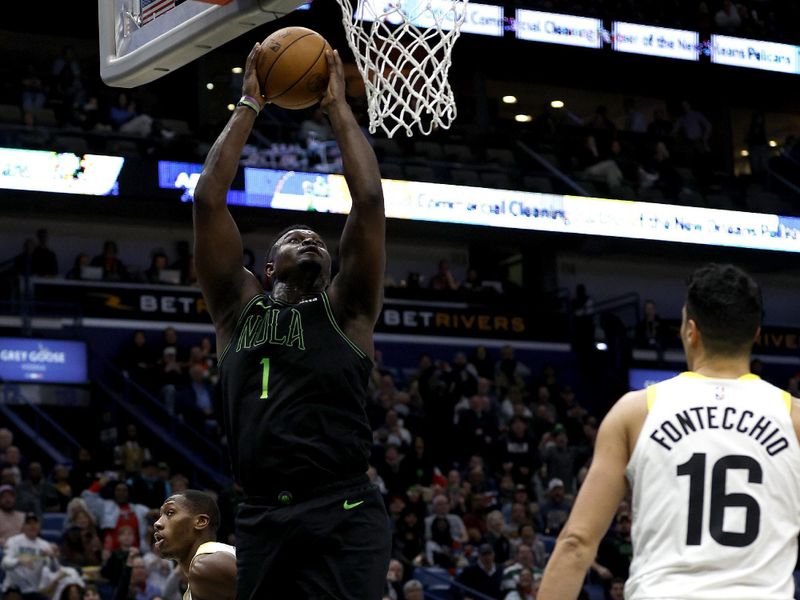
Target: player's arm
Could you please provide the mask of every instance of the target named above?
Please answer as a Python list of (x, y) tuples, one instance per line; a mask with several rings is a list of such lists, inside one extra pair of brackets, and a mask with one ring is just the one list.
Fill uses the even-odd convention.
[[(240, 232), (227, 206), (227, 195), (238, 169), (241, 154), (258, 114), (246, 105), (235, 108), (228, 122), (209, 152), (195, 188), (193, 210), (194, 234), (194, 259), (199, 283), (217, 331), (218, 352), (224, 349), (230, 337), (241, 307), (263, 289), (254, 275), (243, 266), (243, 247)], [(260, 44), (256, 44), (247, 58), (242, 92), (264, 106), (256, 73), (256, 67)]]
[(198, 556), (193, 562), (188, 578), (193, 600), (235, 600), (236, 594), (236, 578), (237, 574), (235, 557), (225, 552), (216, 552), (216, 553)]
[(346, 100), (343, 65), (339, 53), (335, 51), (327, 55), (330, 74), (329, 85), (321, 106), (328, 116), (342, 156), (344, 174), (353, 202), (341, 237), (339, 251), (340, 269), (331, 286), (331, 300), (337, 317), (345, 326), (345, 331), (365, 350), (372, 351), (372, 331), (381, 307), (385, 264), (385, 215), (380, 171), (375, 153), (360, 128)]
[(594, 457), (587, 476), (580, 490), (570, 516), (558, 538), (553, 554), (547, 564), (538, 596), (539, 600), (566, 600), (578, 598), (587, 571), (595, 560), (599, 544), (609, 527), (615, 513), (627, 489), (625, 470), (630, 456), (632, 425), (638, 422), (640, 428), (646, 408), (645, 392), (633, 392), (620, 399), (606, 416), (599, 428)]

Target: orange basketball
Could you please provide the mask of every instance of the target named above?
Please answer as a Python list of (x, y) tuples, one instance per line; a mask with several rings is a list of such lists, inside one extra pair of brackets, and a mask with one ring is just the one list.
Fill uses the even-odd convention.
[(319, 33), (307, 28), (294, 26), (281, 29), (271, 34), (263, 41), (257, 67), (257, 73), (261, 86), (262, 93), (267, 101), (283, 108), (292, 109), (301, 109), (309, 107), (320, 101), (326, 91), (329, 75), (325, 51), (331, 47)]

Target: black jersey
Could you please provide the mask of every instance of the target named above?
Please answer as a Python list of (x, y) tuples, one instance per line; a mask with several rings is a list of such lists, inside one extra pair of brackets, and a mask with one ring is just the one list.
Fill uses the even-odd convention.
[(305, 298), (296, 304), (287, 304), (266, 295), (255, 296), (242, 311), (230, 342), (219, 359), (227, 438), (235, 476), (247, 496), (265, 496), (277, 486), (289, 489), (314, 488), (366, 473), (372, 437), (365, 410), (366, 393), (372, 362), (342, 331), (336, 323), (327, 294), (323, 292)]

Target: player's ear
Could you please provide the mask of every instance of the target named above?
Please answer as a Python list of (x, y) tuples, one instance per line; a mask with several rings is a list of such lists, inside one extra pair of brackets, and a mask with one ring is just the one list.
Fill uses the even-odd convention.
[(756, 341), (760, 339), (761, 335), (761, 327), (759, 326), (756, 331), (754, 337), (754, 341)]
[(209, 516), (205, 514), (199, 514), (195, 516), (194, 529), (201, 530), (207, 528), (209, 524), (210, 520)]
[(275, 270), (275, 266), (273, 262), (266, 262), (264, 269), (264, 287), (268, 289), (272, 289), (272, 283)]
[(692, 347), (696, 347), (700, 342), (701, 338), (701, 334), (699, 329), (696, 323), (693, 319), (687, 319), (686, 324), (686, 330), (685, 334), (687, 343)]

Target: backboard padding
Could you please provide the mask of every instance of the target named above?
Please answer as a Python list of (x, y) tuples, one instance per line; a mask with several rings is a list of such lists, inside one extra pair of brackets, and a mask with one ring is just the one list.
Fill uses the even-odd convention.
[(133, 88), (153, 81), (177, 69), (237, 37), (263, 24), (284, 16), (303, 4), (305, 0), (235, 0), (223, 6), (195, 0), (188, 0), (142, 26), (138, 26), (130, 14), (132, 4), (138, 6), (138, 0), (98, 0), (99, 37), (101, 76), (106, 85), (123, 88)]

